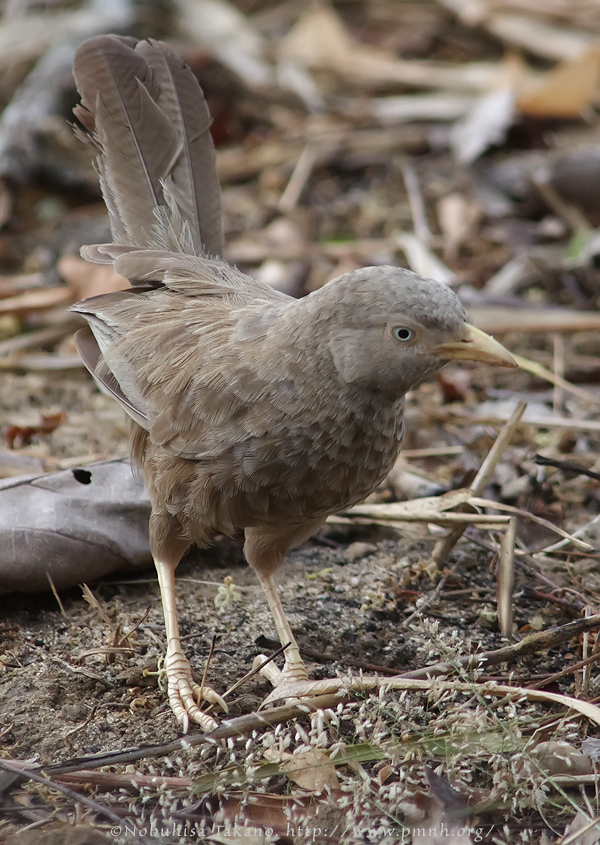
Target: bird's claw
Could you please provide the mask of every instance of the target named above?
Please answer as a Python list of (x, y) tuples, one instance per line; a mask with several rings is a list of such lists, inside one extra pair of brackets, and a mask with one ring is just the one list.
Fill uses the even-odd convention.
[(199, 708), (198, 704), (203, 701), (219, 706), (224, 712), (228, 713), (227, 704), (219, 694), (207, 685), (202, 686), (193, 680), (191, 668), (186, 658), (179, 651), (167, 656), (165, 666), (168, 684), (168, 699), (177, 721), (181, 724), (184, 734), (189, 730), (190, 721), (196, 722), (204, 731), (214, 730), (218, 724), (214, 718)]

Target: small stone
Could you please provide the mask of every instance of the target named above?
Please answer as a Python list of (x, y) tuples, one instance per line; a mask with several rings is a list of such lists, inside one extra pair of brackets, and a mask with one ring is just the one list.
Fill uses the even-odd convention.
[(85, 720), (89, 715), (90, 712), (83, 703), (79, 702), (66, 704), (60, 709), (64, 718), (74, 722)]
[(498, 624), (498, 619), (497, 612), (491, 608), (486, 606), (479, 612), (478, 623), (480, 627), (487, 629), (496, 629)]
[(356, 541), (358, 542), (351, 543), (345, 550), (343, 554), (344, 560), (350, 563), (366, 556), (374, 553), (377, 549), (375, 545), (364, 542)]

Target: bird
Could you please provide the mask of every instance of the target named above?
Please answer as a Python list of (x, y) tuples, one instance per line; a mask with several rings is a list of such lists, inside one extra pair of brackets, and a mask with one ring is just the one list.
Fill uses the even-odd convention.
[(471, 325), (459, 299), (448, 286), (395, 266), (364, 267), (342, 275), (297, 300), (238, 270), (224, 260), (221, 197), (207, 104), (198, 81), (187, 65), (163, 42), (103, 34), (81, 44), (74, 59), (74, 74), (81, 101), (75, 108), (78, 136), (92, 147), (111, 226), (112, 243), (82, 247), (81, 255), (90, 262), (110, 264), (131, 283), (130, 289), (96, 296), (71, 306), (88, 322), (75, 336), (80, 356), (100, 386), (115, 398), (129, 417), (132, 461), (142, 472), (151, 502), (149, 537), (162, 600), (167, 642), (165, 664), (169, 705), (184, 732), (192, 722), (209, 731), (217, 724), (202, 702), (228, 709), (221, 696), (208, 685), (196, 682), (181, 643), (175, 593), (175, 569), (189, 546), (210, 547), (217, 535), (244, 535), (244, 556), (262, 584), (284, 652), (284, 668), (268, 675), (276, 684), (308, 679), (306, 668), (281, 602), (275, 577), (289, 549), (309, 539), (331, 515), (364, 500), (387, 475), (402, 448), (404, 396), (450, 361), (476, 361), (506, 367), (517, 366), (509, 352), (493, 338)]

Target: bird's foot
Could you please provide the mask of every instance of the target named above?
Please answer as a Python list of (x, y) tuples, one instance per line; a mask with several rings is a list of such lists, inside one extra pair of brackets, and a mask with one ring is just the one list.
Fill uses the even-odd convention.
[[(337, 691), (343, 683), (340, 679), (333, 679), (317, 681), (309, 681), (304, 663), (286, 666), (281, 670), (271, 661), (260, 669), (260, 674), (267, 678), (272, 684), (274, 688), (262, 703), (261, 707), (285, 701), (289, 702), (300, 699), (308, 698), (325, 693)], [(264, 655), (259, 655), (254, 659), (253, 666), (255, 670), (267, 659)]]
[(181, 651), (173, 651), (165, 658), (165, 669), (167, 680), (168, 699), (176, 719), (181, 725), (184, 733), (188, 732), (190, 721), (197, 723), (205, 731), (210, 731), (216, 728), (218, 724), (214, 718), (199, 708), (198, 703), (205, 701), (219, 706), (227, 714), (228, 708), (224, 699), (209, 686), (198, 684), (193, 680), (191, 666)]
[[(299, 660), (289, 661), (286, 660), (283, 670), (280, 670), (273, 661), (268, 662), (260, 670), (260, 674), (269, 680), (275, 688), (296, 682), (304, 682), (308, 680), (308, 676), (304, 662), (300, 658)], [(268, 658), (264, 655), (258, 655), (253, 662), (253, 669), (262, 665)]]

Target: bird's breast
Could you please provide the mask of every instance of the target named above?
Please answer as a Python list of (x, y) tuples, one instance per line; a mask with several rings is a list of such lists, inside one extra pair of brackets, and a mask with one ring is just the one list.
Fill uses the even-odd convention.
[(329, 513), (344, 509), (366, 498), (385, 477), (395, 462), (401, 447), (403, 428), (402, 412), (403, 400), (390, 403), (381, 401), (374, 397), (368, 401), (362, 401), (360, 405), (342, 419), (314, 430), (306, 457), (307, 471), (303, 481), (308, 486), (312, 485), (314, 509)]
[(311, 422), (290, 420), (268, 436), (241, 444), (221, 474), (212, 476), (213, 484), (222, 487), (222, 501), (227, 503), (227, 511), (239, 527), (285, 522), (296, 523), (322, 518), (363, 500), (385, 477), (393, 465), (400, 450), (403, 428), (402, 415), (403, 401), (382, 402), (376, 397), (361, 397), (361, 401), (344, 403), (344, 412), (313, 414)]

